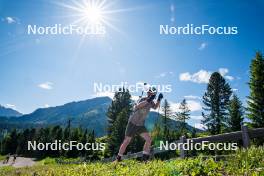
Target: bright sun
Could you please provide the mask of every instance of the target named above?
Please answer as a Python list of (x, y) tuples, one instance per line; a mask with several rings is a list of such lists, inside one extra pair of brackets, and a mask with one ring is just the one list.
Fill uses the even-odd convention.
[[(115, 1), (111, 0), (69, 0), (64, 2), (60, 0), (55, 0), (51, 2), (64, 9), (61, 9), (64, 15), (60, 17), (69, 20), (71, 25), (74, 25), (80, 27), (85, 27), (85, 29), (90, 29), (91, 34), (105, 34), (105, 29), (111, 29), (125, 36), (125, 33), (112, 23), (119, 21), (115, 19), (117, 13), (121, 13), (126, 12), (142, 9), (143, 7), (119, 9), (113, 9), (114, 4), (115, 6)], [(78, 46), (77, 51), (78, 52), (82, 46), (85, 40), (89, 35), (81, 35), (80, 42)], [(107, 35), (92, 35), (98, 37), (104, 37)]]
[(76, 20), (72, 23), (77, 24), (87, 25), (91, 24), (93, 25), (96, 24), (107, 24), (109, 20), (109, 16), (112, 12), (111, 10), (107, 10), (108, 4), (107, 6), (106, 0), (82, 0), (81, 2), (76, 0), (71, 0), (72, 4), (57, 3), (58, 5), (66, 8), (70, 10), (72, 15), (71, 16), (76, 18)]
[(103, 25), (115, 30), (116, 31), (122, 33), (112, 22), (116, 21), (116, 20), (112, 18), (114, 14), (122, 12), (134, 11), (138, 8), (120, 9), (111, 9), (111, 6), (115, 4), (113, 0), (70, 0), (71, 4), (67, 4), (62, 2), (55, 2), (57, 5), (66, 9), (71, 10), (67, 13), (72, 14), (65, 17), (73, 17), (76, 19), (70, 24), (76, 24), (85, 26), (92, 25), (96, 25), (98, 24)]
[(101, 23), (102, 21), (103, 16), (102, 15), (102, 11), (99, 7), (95, 6), (87, 6), (85, 9), (84, 13), (85, 17), (90, 21), (88, 22), (95, 23)]

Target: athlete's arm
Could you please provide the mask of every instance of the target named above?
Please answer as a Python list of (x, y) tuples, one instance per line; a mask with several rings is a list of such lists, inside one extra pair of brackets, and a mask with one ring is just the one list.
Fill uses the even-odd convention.
[(137, 109), (141, 109), (145, 107), (148, 103), (146, 100), (144, 101), (143, 101), (139, 103), (134, 107)]
[(158, 102), (154, 103), (153, 109), (157, 109), (160, 105), (160, 101), (156, 101)]
[(156, 103), (155, 102), (153, 108), (156, 109), (160, 106), (160, 103), (163, 98), (163, 94), (161, 92), (158, 97), (158, 99)]

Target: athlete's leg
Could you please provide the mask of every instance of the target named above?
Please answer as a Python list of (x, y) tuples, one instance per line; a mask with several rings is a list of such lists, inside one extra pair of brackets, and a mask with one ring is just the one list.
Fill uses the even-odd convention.
[(133, 137), (125, 136), (125, 138), (123, 142), (120, 147), (118, 155), (121, 156), (123, 155), (132, 138)]
[(143, 139), (144, 137), (145, 143), (143, 149), (143, 154), (149, 155), (150, 153), (151, 142), (152, 142), (151, 138), (149, 134), (150, 133), (145, 132), (143, 133), (140, 134), (140, 135)]

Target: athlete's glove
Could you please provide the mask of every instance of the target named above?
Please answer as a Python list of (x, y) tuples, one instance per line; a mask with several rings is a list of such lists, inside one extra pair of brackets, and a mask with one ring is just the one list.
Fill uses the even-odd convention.
[(161, 92), (158, 96), (158, 100), (156, 100), (160, 102), (163, 98), (163, 94)]
[(149, 101), (149, 103), (153, 101), (155, 99), (156, 95), (154, 95), (150, 96), (147, 100), (148, 103)]

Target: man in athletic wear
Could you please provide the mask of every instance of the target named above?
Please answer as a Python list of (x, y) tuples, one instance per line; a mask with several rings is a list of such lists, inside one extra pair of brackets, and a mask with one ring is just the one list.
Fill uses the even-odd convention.
[(128, 122), (125, 133), (125, 138), (123, 142), (120, 147), (119, 152), (116, 158), (117, 163), (118, 162), (122, 160), (121, 159), (125, 151), (131, 140), (134, 135), (139, 134), (145, 141), (145, 143), (143, 149), (143, 155), (142, 159), (145, 161), (149, 159), (151, 143), (151, 138), (145, 126), (144, 127), (145, 120), (151, 108), (155, 109), (158, 108), (163, 97), (164, 96), (160, 93), (159, 95), (156, 104), (153, 100), (155, 99), (156, 95), (157, 92), (155, 87), (150, 87), (147, 93), (147, 97), (141, 98), (137, 104), (135, 105), (134, 110), (129, 119)]

